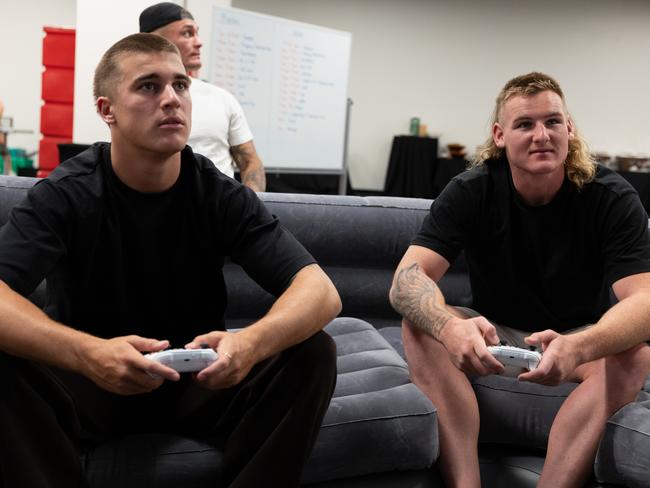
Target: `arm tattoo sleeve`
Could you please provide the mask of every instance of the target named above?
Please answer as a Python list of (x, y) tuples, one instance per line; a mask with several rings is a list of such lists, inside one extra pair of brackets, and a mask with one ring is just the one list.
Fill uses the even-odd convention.
[(265, 191), (266, 183), (265, 172), (262, 163), (251, 140), (240, 145), (230, 147), (231, 153), (240, 171), (241, 183), (256, 191)]
[(390, 298), (393, 308), (416, 327), (438, 339), (442, 330), (452, 317), (445, 307), (441, 292), (436, 284), (419, 268), (418, 263), (414, 264), (401, 270), (398, 274), (390, 294)]

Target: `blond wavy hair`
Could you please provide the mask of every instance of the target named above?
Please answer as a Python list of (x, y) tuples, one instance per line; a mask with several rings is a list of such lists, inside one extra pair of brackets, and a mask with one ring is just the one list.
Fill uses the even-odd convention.
[[(562, 90), (558, 82), (548, 75), (538, 72), (532, 72), (512, 79), (508, 81), (497, 97), (494, 111), (492, 117), (490, 127), (492, 128), (499, 120), (503, 107), (508, 100), (516, 96), (532, 96), (544, 91), (552, 91), (560, 97), (568, 117), (571, 118), (566, 107), (566, 101)], [(596, 164), (589, 150), (586, 142), (573, 123), (574, 127), (573, 134), (568, 143), (568, 153), (565, 162), (565, 173), (568, 179), (579, 189), (594, 178), (596, 170)], [(471, 167), (481, 166), (488, 159), (498, 159), (504, 155), (505, 150), (496, 146), (491, 135), (478, 150), (474, 159), (470, 164)]]

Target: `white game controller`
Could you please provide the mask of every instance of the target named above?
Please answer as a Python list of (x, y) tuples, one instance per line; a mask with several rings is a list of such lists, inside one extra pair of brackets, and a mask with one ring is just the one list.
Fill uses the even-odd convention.
[(497, 346), (489, 346), (487, 349), (496, 359), (504, 365), (505, 369), (503, 375), (516, 377), (520, 374), (526, 371), (532, 371), (537, 367), (542, 357), (540, 353), (536, 351), (510, 346), (501, 345)]
[(144, 357), (158, 362), (175, 370), (180, 373), (187, 372), (194, 372), (199, 371), (207, 367), (214, 362), (218, 358), (218, 354), (213, 349), (205, 348), (200, 349), (172, 349), (146, 354)]

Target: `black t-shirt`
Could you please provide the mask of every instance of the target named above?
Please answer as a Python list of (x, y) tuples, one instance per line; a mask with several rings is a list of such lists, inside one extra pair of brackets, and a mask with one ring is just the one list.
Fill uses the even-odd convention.
[(222, 270), (225, 256), (229, 256), (265, 289), (276, 296), (282, 293), (295, 273), (315, 260), (264, 206), (252, 191), (220, 173), (210, 161), (186, 148), (182, 151), (180, 176), (174, 185), (165, 192), (149, 194), (134, 191), (119, 180), (112, 170), (109, 144), (97, 143), (83, 153), (59, 166), (48, 178), (37, 183), (0, 230), (0, 279), (22, 295), (29, 295), (43, 278), (47, 278), (47, 314), (54, 319), (103, 338), (131, 334), (168, 339), (178, 348), (198, 334), (224, 328), (223, 315), (228, 302)]
[(595, 179), (579, 191), (566, 179), (560, 191), (550, 203), (542, 206), (529, 206), (522, 201), (515, 190), (508, 163), (505, 159), (491, 161), (455, 177), (434, 202), (413, 244), (430, 248), (452, 262), (463, 249), (468, 263), (473, 297), (473, 307), (488, 318), (498, 323), (526, 331), (535, 331), (550, 328), (560, 331), (596, 322), (610, 306), (609, 291), (612, 284), (623, 277), (650, 270), (650, 242), (648, 232), (648, 217), (634, 189), (621, 177), (605, 167), (598, 167)]

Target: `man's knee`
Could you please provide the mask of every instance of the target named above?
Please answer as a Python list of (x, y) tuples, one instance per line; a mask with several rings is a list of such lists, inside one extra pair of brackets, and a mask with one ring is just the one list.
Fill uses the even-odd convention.
[(298, 367), (303, 368), (306, 373), (308, 371), (321, 377), (324, 379), (335, 379), (336, 375), (336, 365), (337, 359), (336, 346), (334, 341), (328, 333), (320, 331), (315, 334), (304, 341), (294, 346), (294, 350), (295, 357), (298, 362)]
[(618, 408), (621, 402), (626, 403), (633, 400), (638, 392), (642, 389), (650, 370), (650, 346), (644, 343), (623, 352), (605, 357), (584, 365), (585, 369), (578, 376), (577, 381), (585, 381), (592, 377), (601, 378), (596, 381), (604, 381), (606, 387), (610, 393), (608, 397), (612, 399), (614, 408)]
[(645, 342), (630, 349), (615, 355), (609, 356), (605, 359), (605, 367), (607, 371), (608, 381), (622, 389), (637, 392), (642, 389), (647, 377), (650, 372), (650, 347)]

